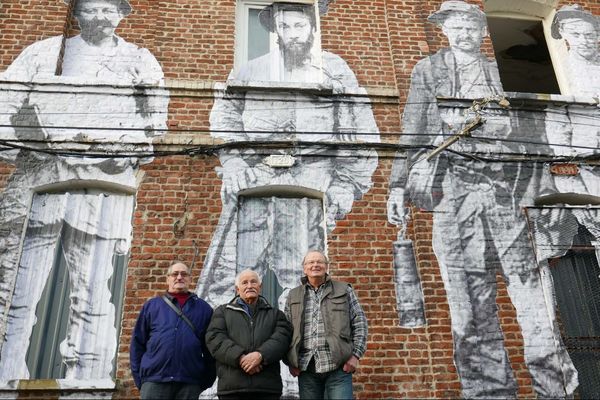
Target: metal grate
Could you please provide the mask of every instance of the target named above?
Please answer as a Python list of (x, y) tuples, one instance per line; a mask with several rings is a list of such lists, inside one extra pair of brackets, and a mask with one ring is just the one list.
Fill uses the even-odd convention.
[(578, 372), (580, 384), (577, 393), (579, 398), (600, 398), (600, 270), (596, 256), (595, 248), (591, 244), (595, 239), (585, 227), (579, 224), (578, 231), (573, 240), (572, 248), (563, 256), (551, 263), (551, 268), (556, 294), (562, 336), (570, 356)]

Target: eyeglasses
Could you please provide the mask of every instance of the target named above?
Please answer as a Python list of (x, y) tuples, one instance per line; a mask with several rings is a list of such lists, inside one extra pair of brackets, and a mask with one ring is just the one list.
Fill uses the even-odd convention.
[(315, 260), (313, 261), (308, 261), (304, 262), (304, 265), (326, 265), (326, 263), (325, 261)]
[(183, 278), (187, 278), (189, 275), (189, 273), (184, 271), (180, 271), (176, 272), (173, 272), (167, 275), (173, 278), (177, 278), (180, 274)]

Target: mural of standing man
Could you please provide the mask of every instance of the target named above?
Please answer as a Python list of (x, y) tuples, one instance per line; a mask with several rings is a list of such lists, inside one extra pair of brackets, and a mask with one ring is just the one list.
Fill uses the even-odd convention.
[(579, 96), (600, 96), (600, 53), (599, 49), (600, 31), (600, 18), (582, 8), (579, 4), (562, 6), (556, 13), (551, 26), (551, 32), (553, 39), (564, 40), (567, 47), (568, 53), (566, 64), (568, 82), (572, 93)]
[[(268, 143), (276, 141), (308, 141), (314, 144), (293, 157), (291, 166), (277, 168), (270, 166), (267, 155), (257, 147), (226, 149), (219, 153), (221, 164), (219, 171), (223, 181), (221, 195), (223, 204), (221, 216), (206, 258), (197, 293), (213, 305), (226, 302), (233, 294), (231, 290), (237, 270), (251, 268), (264, 277), (269, 270), (273, 272), (284, 291), (279, 298), (281, 309), (288, 289), (296, 286), (300, 279), (299, 268), (303, 255), (309, 248), (324, 249), (325, 231), (333, 230), (336, 222), (350, 212), (354, 201), (362, 196), (372, 186), (371, 177), (377, 165), (377, 153), (367, 145), (379, 141), (378, 131), (365, 90), (359, 86), (355, 76), (343, 59), (327, 51), (320, 51), (320, 39), (315, 5), (284, 3), (274, 3), (260, 12), (260, 23), (269, 31), (277, 35), (277, 46), (268, 53), (249, 62), (230, 74), (229, 79), (247, 85), (241, 89), (226, 89), (216, 100), (210, 116), (212, 136), (231, 142), (245, 142)], [(297, 194), (311, 191), (323, 194), (323, 200), (308, 196), (280, 198), (275, 195), (258, 198), (239, 196), (243, 190), (269, 187), (287, 187)], [(365, 147), (349, 150), (323, 146), (319, 142), (365, 143)], [(329, 92), (321, 95), (308, 91), (316, 85)], [(294, 89), (281, 91), (282, 83)], [(262, 85), (262, 90), (253, 90), (252, 85)], [(277, 154), (291, 155), (283, 151)], [(269, 89), (279, 87), (279, 91)]]
[[(565, 43), (568, 52), (565, 64), (570, 92), (575, 96), (582, 98), (596, 97), (600, 96), (600, 19), (579, 5), (575, 4), (562, 6), (556, 13), (551, 26), (552, 37)], [(579, 156), (596, 154), (600, 146), (600, 128), (597, 123), (598, 115), (598, 107), (582, 104), (572, 103), (567, 106), (550, 108), (546, 122), (546, 133), (556, 155)], [(591, 209), (569, 209), (555, 208), (551, 210), (533, 211), (532, 218), (537, 213), (544, 214), (539, 217), (550, 223), (545, 226), (539, 221), (540, 230), (545, 238), (538, 241), (552, 244), (546, 246), (546, 254), (539, 259), (546, 260), (551, 257), (562, 256), (571, 245), (574, 236), (577, 232), (579, 224), (584, 225), (597, 239), (599, 236), (597, 210)], [(594, 165), (583, 163), (578, 166), (579, 173), (572, 175), (554, 175), (554, 181), (558, 192), (600, 196), (600, 169)]]
[[(71, 157), (53, 154), (53, 141), (79, 141), (80, 152), (110, 152), (119, 148), (133, 152), (151, 150), (151, 138), (166, 127), (168, 93), (159, 88), (163, 83), (162, 69), (150, 52), (120, 38), (115, 32), (119, 24), (132, 10), (128, 0), (80, 0), (71, 5), (82, 33), (72, 38), (57, 36), (32, 44), (23, 51), (0, 77), (11, 85), (0, 105), (8, 120), (3, 122), (2, 138), (14, 144), (36, 147), (27, 140), (41, 140), (36, 151), (0, 152), (6, 161), (14, 163), (15, 170), (0, 198), (0, 311), (3, 316), (1, 326), (0, 382), (30, 378), (26, 359), (33, 327), (36, 323), (36, 308), (51, 271), (63, 262), (68, 270), (70, 305), (66, 337), (59, 347), (66, 379), (109, 379), (117, 346), (115, 311), (108, 285), (117, 259), (127, 257), (131, 240), (131, 222), (139, 159), (130, 157), (114, 158)], [(74, 90), (50, 92), (36, 90), (36, 83), (95, 85), (82, 91)]]
[[(526, 224), (519, 205), (532, 201), (532, 194), (519, 190), (525, 176), (532, 178), (525, 165), (496, 165), (454, 155), (446, 152), (427, 161), (428, 150), (421, 146), (438, 145), (446, 138), (460, 131), (467, 120), (460, 109), (438, 107), (436, 97), (479, 99), (502, 94), (496, 63), (481, 55), (480, 46), (487, 33), (486, 16), (478, 7), (461, 1), (446, 1), (427, 20), (440, 26), (450, 46), (418, 62), (413, 70), (407, 104), (404, 111), (401, 144), (423, 148), (407, 151), (407, 157), (396, 157), (392, 172), (388, 205), (388, 220), (400, 226), (406, 222), (405, 201), (409, 200), (419, 207), (433, 211), (433, 247), (438, 260), (450, 307), (455, 362), (465, 398), (516, 397), (517, 385), (505, 348), (496, 305), (496, 272), (501, 271), (507, 283), (509, 295), (516, 309), (525, 344), (525, 358), (537, 394), (546, 397), (565, 397), (577, 387), (577, 375), (550, 318), (533, 252), (528, 244)], [(494, 109), (487, 113), (483, 125), (474, 130), (473, 135), (493, 139), (506, 139), (511, 133), (510, 119), (505, 111)], [(475, 153), (487, 149), (475, 138), (462, 138), (449, 149), (464, 153)], [(515, 151), (499, 140), (495, 151)]]

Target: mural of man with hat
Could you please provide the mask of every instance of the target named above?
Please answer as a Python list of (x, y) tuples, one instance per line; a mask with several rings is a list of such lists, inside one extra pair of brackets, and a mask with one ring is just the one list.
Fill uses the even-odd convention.
[[(353, 72), (340, 56), (321, 49), (316, 4), (276, 2), (259, 12), (259, 20), (265, 29), (277, 35), (277, 45), (266, 54), (251, 60), (231, 72), (226, 85), (221, 86), (210, 115), (211, 135), (229, 142), (265, 142), (288, 141), (311, 142), (364, 142), (364, 148), (337, 149), (323, 145), (301, 146), (289, 165), (274, 168), (268, 161), (265, 154), (251, 145), (245, 145), (243, 149), (225, 149), (218, 153), (222, 166), (218, 168), (222, 178), (222, 213), (207, 254), (196, 294), (215, 306), (224, 303), (233, 295), (234, 278), (242, 269), (251, 268), (265, 280), (267, 276), (275, 276), (280, 287), (268, 295), (279, 295), (279, 305), (282, 310), (288, 290), (298, 285), (302, 271), (296, 268), (309, 248), (324, 250), (326, 233), (332, 231), (338, 221), (351, 211), (354, 201), (361, 198), (372, 186), (371, 177), (377, 167), (377, 152), (367, 144), (379, 141), (379, 133), (365, 89), (360, 86)], [(284, 396), (295, 392), (295, 379), (284, 377)], [(269, 195), (248, 197), (238, 195), (247, 189), (271, 191)], [(278, 196), (278, 186), (291, 190), (292, 195)], [(266, 150), (271, 154), (287, 156), (290, 150)], [(329, 2), (319, 0), (319, 11), (325, 13)], [(292, 232), (282, 236), (278, 232)]]
[(596, 16), (585, 10), (578, 4), (564, 6), (556, 13), (551, 26), (551, 34), (554, 39), (563, 40), (567, 46), (568, 52), (566, 67), (568, 75), (569, 87), (573, 95), (586, 96), (600, 96), (600, 90), (600, 19)]
[[(563, 41), (567, 48), (568, 53), (564, 64), (570, 93), (575, 96), (600, 98), (600, 18), (583, 9), (579, 4), (564, 6), (556, 12), (551, 27), (552, 38)], [(546, 121), (546, 130), (549, 143), (558, 144), (553, 148), (556, 155), (574, 155), (600, 148), (600, 129), (596, 127), (597, 109), (587, 107), (576, 104), (570, 104), (566, 113), (564, 107), (557, 108)], [(575, 176), (554, 176), (554, 180), (558, 190), (564, 192), (584, 193), (600, 196), (600, 173), (595, 167), (588, 165), (581, 165), (579, 174)], [(588, 221), (588, 225), (592, 225), (594, 221)]]
[[(85, 157), (85, 151), (106, 152), (121, 149), (133, 152), (150, 151), (152, 138), (166, 127), (169, 94), (159, 87), (164, 84), (162, 68), (149, 51), (127, 42), (115, 34), (120, 21), (133, 10), (127, 0), (73, 0), (73, 14), (79, 22), (81, 33), (71, 38), (53, 37), (28, 45), (0, 77), (14, 87), (0, 101), (3, 128), (0, 135), (15, 141), (40, 140), (41, 152), (23, 150), (10, 153), (7, 161), (15, 163), (15, 170), (0, 197), (0, 315), (5, 316), (0, 323), (0, 382), (30, 378), (26, 357), (36, 319), (36, 308), (51, 272), (63, 264), (68, 272), (70, 305), (65, 339), (59, 346), (65, 379), (110, 379), (117, 343), (115, 312), (108, 283), (117, 267), (116, 262), (127, 257), (131, 240), (131, 223), (139, 164), (150, 159)], [(71, 157), (51, 153), (55, 141), (77, 141), (84, 157)], [(83, 90), (32, 91), (37, 82), (87, 88)], [(39, 187), (53, 188), (46, 192)]]
[[(7, 69), (3, 75), (6, 80), (24, 81), (39, 80), (43, 78), (52, 78), (57, 75), (66, 76), (74, 76), (93, 79), (93, 83), (98, 83), (99, 79), (112, 83), (120, 83), (125, 85), (144, 84), (158, 85), (163, 78), (162, 69), (154, 57), (147, 49), (141, 48), (120, 38), (115, 32), (121, 20), (133, 12), (128, 0), (74, 0), (72, 5), (70, 0), (66, 0), (66, 4), (73, 7), (73, 14), (78, 21), (81, 33), (71, 38), (66, 38), (61, 35), (37, 42), (27, 47)], [(60, 59), (62, 42), (64, 42), (64, 56)]]
[[(405, 156), (400, 154), (393, 164), (388, 205), (388, 221), (399, 226), (406, 224), (405, 200), (409, 200), (418, 207), (433, 211), (433, 230), (432, 245), (438, 261), (450, 308), (455, 362), (465, 398), (516, 398), (517, 385), (506, 351), (496, 303), (496, 273), (502, 270), (525, 342), (525, 359), (538, 394), (547, 397), (563, 397), (577, 386), (576, 373), (551, 321), (533, 251), (528, 244), (526, 220), (520, 211), (521, 204), (532, 202), (534, 170), (518, 163), (495, 168), (486, 163), (445, 152), (428, 160), (431, 146), (439, 145), (444, 139), (459, 132), (468, 120), (462, 109), (438, 106), (437, 97), (480, 99), (503, 94), (496, 63), (481, 54), (480, 48), (487, 31), (486, 15), (477, 6), (461, 1), (446, 1), (427, 19), (439, 26), (448, 40), (449, 46), (418, 62), (413, 69), (409, 93), (403, 116), (403, 133), (399, 142), (410, 147)], [(511, 121), (507, 111), (486, 108), (485, 121), (473, 131), (473, 136), (503, 140), (511, 134)], [(468, 154), (486, 151), (483, 143), (474, 138), (462, 138), (451, 146), (451, 150)], [(495, 151), (521, 151), (499, 140)]]
[[(243, 83), (233, 91), (225, 87), (216, 99), (210, 117), (211, 135), (227, 141), (276, 141), (289, 140), (319, 142), (345, 141), (378, 142), (378, 130), (365, 89), (360, 87), (354, 74), (342, 58), (332, 53), (320, 50), (315, 5), (276, 2), (260, 12), (260, 20), (266, 29), (277, 33), (278, 47), (231, 72), (227, 82)], [(336, 222), (350, 212), (354, 200), (359, 199), (372, 186), (371, 177), (377, 165), (377, 154), (373, 149), (335, 150), (313, 146), (303, 154), (289, 167), (272, 168), (265, 161), (265, 157), (249, 147), (243, 150), (224, 150), (220, 152), (223, 211), (203, 268), (198, 290), (198, 295), (215, 305), (225, 302), (230, 296), (236, 271), (231, 268), (257, 268), (262, 278), (272, 265), (281, 286), (288, 289), (296, 286), (301, 277), (296, 268), (308, 248), (324, 249), (323, 204), (315, 199), (297, 198), (298, 204), (294, 206), (261, 204), (238, 223), (238, 193), (244, 189), (282, 185), (314, 190), (324, 193), (327, 230), (333, 230)], [(283, 220), (276, 219), (274, 228), (266, 218), (273, 206), (280, 211), (282, 217), (289, 217), (289, 226), (283, 227)], [(300, 222), (307, 228), (280, 243), (272, 232), (296, 230)], [(270, 86), (277, 88), (281, 81), (289, 85), (290, 91), (269, 91)], [(329, 92), (322, 96), (304, 89), (315, 89), (315, 84)], [(236, 248), (236, 241), (253, 244), (246, 249)]]

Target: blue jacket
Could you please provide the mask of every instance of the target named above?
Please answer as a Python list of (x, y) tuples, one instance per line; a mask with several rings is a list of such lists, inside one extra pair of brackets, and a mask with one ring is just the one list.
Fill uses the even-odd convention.
[[(130, 351), (130, 363), (132, 373), (135, 383), (139, 389), (144, 382), (179, 382), (197, 384), (205, 389), (211, 387), (214, 382), (216, 375), (214, 359), (206, 349), (205, 338), (205, 333), (213, 313), (212, 307), (192, 293), (181, 310), (192, 322), (196, 328), (198, 336), (193, 332), (190, 326), (171, 309), (160, 296), (148, 300), (143, 306), (137, 321), (131, 342)], [(178, 307), (176, 299), (167, 294), (171, 301)]]

